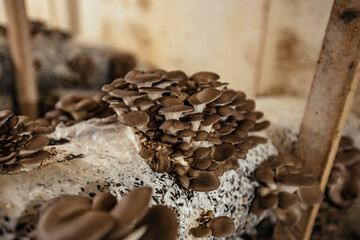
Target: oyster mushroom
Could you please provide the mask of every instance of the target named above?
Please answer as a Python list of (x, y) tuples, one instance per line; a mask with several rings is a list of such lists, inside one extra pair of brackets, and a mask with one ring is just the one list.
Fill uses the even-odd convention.
[(140, 128), (144, 126), (149, 122), (149, 118), (148, 114), (142, 111), (135, 111), (131, 112), (128, 112), (121, 116), (121, 120), (120, 121), (124, 124), (131, 127), (135, 127)]
[(179, 131), (177, 135), (177, 137), (182, 138), (183, 142), (185, 142), (190, 144), (191, 142), (192, 137), (195, 137), (196, 135), (197, 134), (193, 131), (189, 129), (184, 129), (186, 130)]
[(210, 221), (209, 226), (211, 228), (213, 237), (217, 237), (220, 238), (229, 236), (234, 233), (235, 229), (235, 226), (233, 221), (231, 218), (224, 216), (220, 216), (222, 217), (216, 217)]
[(236, 152), (236, 150), (234, 146), (232, 144), (228, 143), (221, 143), (223, 144), (213, 146), (212, 149), (212, 155), (214, 160), (219, 162), (224, 161), (225, 161), (232, 158)]
[(172, 119), (179, 120), (179, 119), (183, 113), (189, 112), (193, 110), (193, 108), (189, 106), (183, 105), (174, 105), (172, 106), (164, 107), (159, 110), (159, 114), (164, 115), (165, 119), (168, 120)]
[(132, 106), (134, 101), (137, 99), (142, 97), (145, 96), (145, 93), (142, 93), (137, 91), (129, 90), (115, 89), (108, 93), (112, 96), (119, 98), (123, 100), (127, 106)]
[(171, 120), (167, 120), (161, 124), (159, 128), (162, 130), (163, 130), (164, 133), (169, 134), (176, 136), (178, 132), (179, 131), (190, 128), (191, 127), (187, 124), (183, 122), (178, 120), (170, 119)]
[(207, 88), (199, 92), (188, 97), (187, 99), (190, 104), (193, 105), (194, 109), (194, 113), (202, 113), (206, 105), (207, 104), (214, 101), (215, 100), (221, 95), (221, 91), (218, 90), (214, 88)]
[(198, 131), (200, 126), (201, 121), (203, 121), (204, 120), (203, 115), (202, 113), (194, 113), (196, 114), (191, 114), (189, 118), (190, 119), (188, 119), (191, 124), (193, 132), (194, 131)]
[(201, 122), (201, 125), (200, 130), (203, 130), (207, 132), (210, 132), (212, 128), (213, 124), (214, 124), (220, 120), (220, 116), (217, 114), (212, 114), (208, 115), (204, 117), (204, 121)]
[(161, 81), (163, 77), (162, 74), (150, 73), (144, 73), (136, 70), (132, 70), (125, 75), (124, 80), (129, 83), (137, 85), (138, 88), (145, 87), (151, 87), (153, 83), (155, 83)]
[(206, 192), (214, 190), (218, 188), (220, 184), (220, 182), (218, 178), (214, 172), (202, 171), (200, 171), (198, 176), (190, 180), (190, 188), (196, 191), (205, 192)]
[(164, 93), (169, 92), (168, 90), (158, 87), (144, 87), (139, 89), (139, 92), (144, 93), (148, 96), (150, 100), (154, 101), (160, 98), (161, 98)]

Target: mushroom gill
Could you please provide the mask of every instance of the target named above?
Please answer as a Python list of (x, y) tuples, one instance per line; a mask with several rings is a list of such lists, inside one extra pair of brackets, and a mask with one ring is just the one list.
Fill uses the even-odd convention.
[(49, 131), (43, 131), (37, 121), (31, 121), (29, 117), (23, 115), (17, 116), (10, 110), (1, 110), (0, 113), (0, 172), (6, 173), (15, 171), (21, 168), (22, 165), (35, 164), (41, 162), (50, 156), (49, 152), (45, 151), (44, 148), (49, 142), (49, 138), (42, 134), (46, 134)]

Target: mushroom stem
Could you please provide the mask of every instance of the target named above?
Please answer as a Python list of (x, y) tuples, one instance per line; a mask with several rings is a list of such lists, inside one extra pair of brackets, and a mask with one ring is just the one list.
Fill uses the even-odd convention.
[(186, 142), (190, 144), (191, 142), (191, 138), (193, 137), (190, 136), (188, 137), (182, 137), (182, 139), (185, 143)]
[(204, 104), (194, 105), (193, 104), (194, 109), (193, 113), (202, 113), (204, 110), (206, 106), (206, 103), (202, 103)]
[(198, 131), (199, 130), (201, 121), (191, 121), (192, 130), (194, 131)]
[(154, 101), (160, 98), (161, 96), (162, 98), (162, 93), (149, 93), (148, 91), (147, 96), (148, 96), (150, 100)]
[(203, 130), (209, 133), (210, 132), (212, 128), (212, 124), (208, 126), (204, 126), (202, 125), (200, 126), (200, 130)]

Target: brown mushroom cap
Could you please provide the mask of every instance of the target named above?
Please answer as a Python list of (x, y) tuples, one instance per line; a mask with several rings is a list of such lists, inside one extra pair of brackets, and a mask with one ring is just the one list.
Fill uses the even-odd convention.
[(195, 178), (191, 179), (190, 186), (190, 188), (196, 191), (205, 192), (211, 191), (216, 189), (220, 186), (220, 182), (218, 178), (214, 172), (200, 171), (198, 176)]
[(62, 196), (52, 201), (50, 205), (46, 205), (44, 210), (42, 209), (39, 221), (37, 225), (37, 231), (38, 239), (98, 239), (103, 237), (112, 229), (113, 229), (116, 223), (109, 215), (104, 212), (85, 212), (91, 209), (91, 199), (85, 197), (75, 196)]
[(276, 176), (276, 180), (283, 183), (283, 184), (293, 186), (304, 186), (310, 187), (308, 186), (313, 186), (318, 182), (313, 178), (311, 178), (303, 176), (304, 175), (300, 173), (298, 174), (293, 174), (286, 172), (279, 172)]
[(190, 233), (194, 236), (200, 238), (207, 237), (211, 235), (212, 231), (209, 227), (195, 227), (190, 229)]
[(209, 103), (215, 100), (219, 97), (221, 96), (221, 91), (218, 90), (214, 88), (207, 88), (203, 90), (188, 97), (187, 100), (193, 105), (197, 105), (207, 103)]
[(186, 137), (192, 137), (196, 136), (196, 132), (191, 130), (192, 129), (184, 129), (186, 130), (179, 131), (177, 135), (177, 137), (181, 138)]
[(225, 90), (227, 91), (223, 91), (220, 97), (215, 100), (214, 103), (219, 105), (223, 105), (231, 103), (237, 96), (237, 93), (235, 91), (231, 90)]
[(233, 221), (231, 218), (224, 216), (220, 216), (222, 217), (216, 217), (209, 223), (209, 227), (210, 227), (212, 231), (212, 235), (219, 238), (229, 236), (234, 233), (235, 229), (235, 226)]
[(204, 117), (203, 113), (197, 113), (190, 115), (189, 120), (190, 122), (195, 121), (202, 121), (203, 119), (203, 115)]
[(201, 122), (202, 127), (203, 126), (207, 126), (212, 125), (220, 120), (220, 116), (217, 114), (212, 114), (208, 115), (204, 117), (204, 121)]
[(259, 204), (260, 208), (265, 209), (272, 209), (276, 207), (278, 205), (279, 201), (279, 197), (277, 195), (273, 194), (269, 194), (265, 196), (260, 198), (260, 202)]
[(196, 73), (191, 76), (191, 79), (198, 82), (203, 82), (214, 81), (220, 78), (221, 77), (217, 74), (212, 72), (206, 71), (201, 71)]
[(183, 103), (184, 102), (180, 99), (175, 97), (168, 96), (164, 96), (162, 97), (157, 100), (158, 104), (160, 104), (164, 106), (165, 106), (182, 105)]
[(136, 99), (133, 103), (134, 106), (150, 106), (154, 105), (154, 102), (146, 98), (140, 98)]
[(230, 115), (234, 113), (232, 112), (236, 111), (232, 108), (228, 106), (221, 106), (217, 108), (217, 112), (221, 117), (225, 117)]
[(145, 239), (152, 240), (150, 239), (156, 240), (154, 239), (161, 240), (175, 240), (177, 237), (178, 222), (173, 211), (164, 206), (158, 205), (149, 209), (145, 216), (136, 224), (135, 229), (137, 229), (144, 225), (148, 228), (144, 234), (140, 239), (147, 240)]
[(196, 132), (196, 135), (193, 139), (196, 141), (202, 141), (208, 138), (208, 134), (209, 136), (208, 132), (201, 130)]
[(138, 127), (146, 125), (149, 121), (149, 117), (148, 114), (142, 111), (134, 111), (126, 113), (125, 114), (121, 116), (121, 122), (126, 125), (129, 126), (134, 127)]
[(146, 148), (143, 148), (139, 153), (142, 158), (143, 156), (143, 158), (148, 160), (152, 159), (155, 155), (154, 151), (150, 149)]
[(110, 212), (110, 215), (117, 220), (117, 225), (122, 227), (117, 231), (111, 235), (121, 236), (126, 233), (133, 222), (138, 216), (142, 216), (146, 211), (151, 198), (152, 193), (152, 189), (148, 187), (143, 187), (131, 191), (122, 198)]
[(158, 113), (162, 115), (164, 115), (166, 120), (173, 119), (174, 119), (178, 120), (182, 113), (187, 112), (189, 112), (193, 110), (193, 108), (189, 106), (183, 105), (172, 105), (174, 106), (161, 107)]
[(108, 192), (102, 192), (97, 194), (96, 194), (92, 202), (92, 208), (93, 210), (106, 211), (110, 211), (117, 203), (117, 199), (113, 195)]
[(178, 82), (187, 80), (187, 76), (186, 75), (183, 71), (179, 70), (173, 70), (175, 71), (170, 71), (165, 73), (164, 78), (165, 79), (173, 81), (178, 81)]
[(320, 204), (321, 203), (323, 198), (323, 194), (318, 183), (316, 185), (309, 187), (302, 187), (297, 190), (297, 194), (298, 194), (300, 200), (304, 203), (309, 206), (316, 204)]
[(287, 192), (280, 192), (278, 193), (279, 199), (279, 205), (278, 203), (279, 208), (287, 210), (288, 209), (290, 209), (296, 206), (298, 202), (298, 201), (295, 195)]
[(352, 165), (353, 164), (358, 161), (360, 161), (360, 150), (356, 149), (350, 149), (350, 150), (338, 152), (335, 159), (335, 164), (342, 164), (346, 166)]
[(108, 93), (112, 96), (120, 98), (129, 97), (145, 96), (145, 93), (142, 93), (137, 91), (129, 90), (116, 89)]
[(39, 135), (41, 136), (36, 136), (30, 139), (31, 140), (27, 143), (26, 148), (28, 150), (38, 150), (46, 146), (49, 142), (49, 138), (43, 135)]
[(255, 176), (257, 181), (261, 182), (268, 185), (274, 184), (274, 182), (275, 172), (268, 168), (261, 169), (261, 168), (257, 170)]
[(194, 159), (200, 159), (210, 156), (211, 152), (211, 149), (210, 148), (200, 147), (195, 150), (193, 155)]
[(215, 161), (225, 161), (233, 157), (236, 152), (236, 148), (231, 144), (229, 143), (221, 143), (223, 144), (213, 146), (212, 149), (212, 155)]
[(141, 87), (143, 88), (139, 88), (139, 92), (144, 93), (161, 93), (159, 94), (165, 93), (170, 91), (167, 90), (162, 88), (154, 87)]
[(135, 70), (132, 70), (125, 75), (124, 80), (129, 83), (135, 84), (152, 83), (158, 82), (162, 80), (162, 76), (161, 74), (149, 73), (143, 73), (139, 71)]

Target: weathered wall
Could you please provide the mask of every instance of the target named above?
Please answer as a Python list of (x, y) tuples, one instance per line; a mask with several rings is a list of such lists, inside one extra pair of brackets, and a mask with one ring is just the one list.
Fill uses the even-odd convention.
[[(141, 61), (152, 66), (167, 69), (184, 69), (188, 74), (201, 70), (209, 70), (217, 72), (236, 89), (242, 89), (250, 95), (260, 94), (261, 95), (288, 94), (306, 97), (315, 69), (333, 0), (258, 0), (254, 1), (240, 0), (219, 1), (215, 0), (174, 0), (170, 1), (156, 0), (26, 0), (30, 17), (47, 20), (52, 26), (59, 26), (74, 30), (85, 41), (106, 44), (136, 53)], [(0, 2), (0, 22), (5, 21), (4, 11)]]

